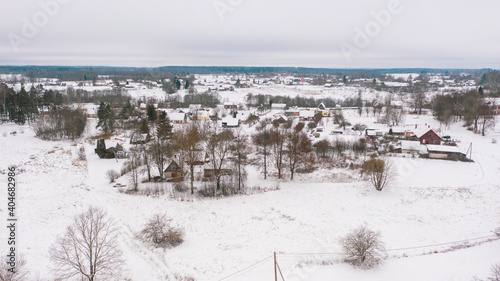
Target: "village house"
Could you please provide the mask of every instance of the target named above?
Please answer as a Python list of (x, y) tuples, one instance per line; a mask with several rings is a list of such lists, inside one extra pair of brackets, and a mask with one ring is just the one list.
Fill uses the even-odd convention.
[(301, 110), (299, 113), (299, 117), (300, 121), (313, 121), (314, 119), (315, 111), (311, 110)]
[(402, 140), (401, 143), (401, 153), (406, 154), (417, 154), (419, 153), (421, 149), (421, 145), (419, 141), (414, 141)]
[(282, 103), (272, 103), (271, 106), (272, 109), (275, 110), (285, 110), (286, 108), (286, 104)]
[(150, 141), (150, 135), (148, 134), (143, 134), (136, 132), (131, 136), (130, 140), (130, 144), (144, 144)]
[(285, 116), (290, 117), (299, 117), (300, 110), (296, 108), (293, 108), (285, 111)]
[(424, 129), (426, 128), (419, 130), (413, 134), (420, 140), (418, 141), (422, 144), (429, 144), (440, 145), (442, 140), (434, 130), (430, 129)]
[(186, 113), (169, 113), (168, 116), (170, 120), (173, 124), (185, 124), (187, 121), (187, 117)]
[(168, 167), (164, 170), (164, 176), (167, 181), (173, 181), (175, 182), (182, 181), (183, 177), (183, 172), (181, 167), (174, 161), (172, 161)]
[(237, 104), (233, 102), (225, 102), (223, 106), (224, 106), (225, 109), (237, 109)]
[(209, 120), (210, 116), (209, 112), (205, 110), (199, 110), (198, 112), (197, 110), (196, 116), (196, 120), (200, 121), (204, 121)]
[(494, 115), (500, 115), (500, 98), (486, 98), (485, 101), (486, 105), (488, 105), (491, 111)]

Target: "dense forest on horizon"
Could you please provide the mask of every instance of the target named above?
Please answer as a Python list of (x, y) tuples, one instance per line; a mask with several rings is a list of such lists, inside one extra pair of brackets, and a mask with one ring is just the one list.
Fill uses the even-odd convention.
[(312, 68), (298, 67), (256, 67), (234, 66), (167, 66), (151, 68), (129, 67), (87, 66), (0, 66), (0, 74), (22, 74), (29, 78), (56, 78), (62, 81), (73, 81), (90, 80), (97, 75), (107, 75), (116, 76), (138, 80), (158, 80), (166, 77), (179, 76), (186, 76), (192, 74), (252, 74), (264, 76), (272, 76), (272, 74), (282, 74), (299, 76), (328, 74), (329, 75), (346, 75), (357, 78), (369, 78), (378, 77), (385, 74), (404, 73), (410, 73), (429, 74), (438, 73), (453, 74), (468, 73), (476, 76), (480, 76), (486, 73), (495, 71), (491, 69), (445, 69), (423, 68), (357, 69)]

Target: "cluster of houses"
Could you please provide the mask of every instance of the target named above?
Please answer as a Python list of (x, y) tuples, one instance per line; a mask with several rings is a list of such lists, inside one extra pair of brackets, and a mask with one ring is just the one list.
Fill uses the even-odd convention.
[(287, 108), (287, 105), (283, 103), (273, 103), (270, 108), (275, 112), (272, 118), (286, 121), (290, 118), (297, 118), (301, 121), (314, 121), (316, 114), (321, 114), (322, 117), (331, 117), (331, 112), (323, 103), (319, 104), (317, 108), (303, 108), (295, 107)]
[(453, 142), (449, 136), (445, 136), (441, 137), (436, 131), (426, 124), (423, 126), (415, 125), (414, 129), (396, 128), (391, 128), (387, 134), (381, 130), (366, 129), (365, 131), (366, 137), (372, 139), (384, 136), (385, 135), (391, 135), (400, 139), (398, 145), (394, 150), (398, 153), (414, 155), (418, 155), (432, 159), (461, 160), (461, 161), (466, 160), (466, 154), (462, 152), (455, 142)]

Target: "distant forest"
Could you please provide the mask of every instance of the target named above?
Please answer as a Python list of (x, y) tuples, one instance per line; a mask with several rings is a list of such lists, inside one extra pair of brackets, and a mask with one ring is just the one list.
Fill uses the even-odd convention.
[(443, 73), (452, 75), (462, 73), (469, 73), (475, 76), (481, 76), (494, 70), (490, 69), (447, 69), (413, 68), (375, 69), (340, 69), (318, 68), (288, 67), (251, 67), (229, 66), (168, 66), (152, 68), (116, 67), (84, 66), (0, 66), (0, 74), (22, 74), (29, 78), (56, 78), (62, 81), (77, 81), (92, 80), (94, 76), (101, 75), (108, 75), (137, 80), (148, 80), (152, 81), (177, 76), (187, 76), (193, 74), (253, 74), (264, 77), (270, 77), (276, 74), (281, 74), (298, 76), (331, 75), (347, 75), (353, 78), (368, 78), (379, 77), (385, 74), (404, 73), (417, 73), (422, 74)]

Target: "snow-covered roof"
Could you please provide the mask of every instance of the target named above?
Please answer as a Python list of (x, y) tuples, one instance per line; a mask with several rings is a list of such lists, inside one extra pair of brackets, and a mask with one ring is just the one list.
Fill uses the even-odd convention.
[(437, 152), (454, 153), (461, 153), (461, 152), (457, 146), (436, 145), (435, 145), (427, 145), (427, 150), (430, 152)]
[(171, 121), (181, 121), (185, 120), (186, 116), (186, 114), (184, 113), (169, 113), (168, 116)]
[(227, 117), (229, 118), (224, 118), (221, 122), (226, 124), (226, 126), (231, 127), (237, 127), (239, 124), (239, 119), (237, 118)]
[(420, 149), (420, 145), (421, 145), (419, 141), (412, 141), (402, 140), (401, 143), (401, 149), (404, 150), (410, 150), (419, 151)]
[(405, 133), (406, 131), (407, 130), (403, 127), (399, 126), (393, 126), (395, 127), (391, 127), (393, 133)]
[(302, 117), (314, 117), (315, 113), (315, 111), (307, 110), (302, 110), (299, 112), (299, 116)]
[(209, 117), (209, 112), (204, 110), (201, 110), (197, 112), (197, 116), (200, 117)]
[(276, 108), (281, 109), (286, 108), (286, 104), (280, 103), (273, 103), (271, 106), (272, 108)]
[(424, 128), (420, 128), (416, 130), (413, 131), (413, 132), (417, 137), (418, 138), (422, 137), (424, 135), (431, 130), (433, 129), (425, 127)]

